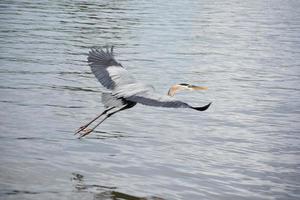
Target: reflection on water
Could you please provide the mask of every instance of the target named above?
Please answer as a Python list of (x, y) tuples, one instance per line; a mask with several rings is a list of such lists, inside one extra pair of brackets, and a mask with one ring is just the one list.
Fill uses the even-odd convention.
[[(236, 0), (142, 1), (135, 0), (127, 1), (89, 1), (73, 0), (57, 1), (0, 0), (0, 199), (63, 199), (160, 199), (180, 200), (269, 199), (300, 199), (300, 92), (300, 0), (265, 0), (243, 1)], [(202, 92), (187, 92), (178, 94), (178, 98), (196, 106), (214, 101), (209, 110), (200, 113), (190, 110), (154, 108), (140, 105), (111, 117), (97, 128), (97, 132), (79, 140), (73, 135), (76, 128), (103, 111), (100, 94), (103, 90), (89, 69), (86, 59), (90, 47), (114, 45), (117, 59), (139, 80), (154, 86), (158, 93), (167, 93), (169, 86), (178, 83), (185, 83), (208, 86), (209, 90)]]
[(72, 181), (74, 181), (74, 186), (76, 190), (80, 192), (81, 191), (85, 191), (91, 188), (94, 189), (94, 188), (97, 189), (107, 189), (114, 190), (118, 188), (114, 187), (111, 187), (96, 185), (95, 184), (91, 185), (84, 184), (84, 176), (80, 174), (76, 173), (72, 173)]
[(94, 193), (94, 199), (103, 200), (110, 200), (108, 199), (115, 200), (121, 200), (119, 199), (126, 200), (163, 200), (162, 198), (156, 197), (139, 197), (131, 195), (116, 191), (118, 187), (112, 187), (96, 185), (88, 185), (84, 183), (84, 176), (80, 174), (76, 173), (72, 173), (73, 177), (72, 178), (73, 183), (74, 181), (74, 186), (77, 192), (88, 192), (90, 188), (91, 190), (95, 190), (98, 191)]

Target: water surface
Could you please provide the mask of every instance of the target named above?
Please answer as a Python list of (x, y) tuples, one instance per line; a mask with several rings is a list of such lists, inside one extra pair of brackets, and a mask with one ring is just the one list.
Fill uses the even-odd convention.
[[(300, 199), (300, 30), (300, 2), (295, 0), (279, 1), (207, 1), (49, 1), (1, 0), (0, 6), (0, 199), (194, 199)], [(140, 105), (114, 116), (99, 127), (95, 133), (79, 141), (73, 134), (75, 129), (101, 112), (103, 108), (101, 101), (101, 87), (87, 66), (86, 59), (89, 47), (115, 45), (116, 57), (137, 79), (154, 86), (159, 93), (166, 93), (170, 85), (177, 83), (189, 83), (210, 87), (206, 92), (187, 92), (178, 94), (177, 98), (188, 102), (193, 105), (203, 105), (212, 101), (212, 106), (205, 112), (190, 110), (155, 108)]]

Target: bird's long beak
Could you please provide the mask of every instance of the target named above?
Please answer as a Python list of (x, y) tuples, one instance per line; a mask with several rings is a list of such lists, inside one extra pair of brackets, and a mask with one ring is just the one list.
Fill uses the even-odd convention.
[(195, 90), (208, 90), (208, 87), (202, 86), (197, 86), (192, 85), (188, 86), (190, 89)]

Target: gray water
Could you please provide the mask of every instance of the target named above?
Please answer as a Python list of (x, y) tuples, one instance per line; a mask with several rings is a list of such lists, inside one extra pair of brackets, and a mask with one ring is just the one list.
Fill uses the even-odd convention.
[[(300, 199), (300, 21), (300, 2), (296, 0), (218, 1), (202, 0), (176, 1), (40, 1), (0, 0), (0, 175), (0, 199), (122, 199), (133, 200), (144, 199), (187, 200), (210, 199)], [(201, 106), (212, 101), (212, 105), (205, 113), (192, 110), (156, 108), (140, 105), (111, 117), (92, 134), (83, 139), (78, 139), (73, 134), (77, 128), (104, 110), (101, 101), (101, 86), (91, 73), (86, 61), (89, 48), (114, 44), (117, 59), (140, 81), (154, 86), (158, 93), (166, 93), (171, 85), (177, 83), (188, 83), (210, 87), (206, 92), (181, 92), (176, 98), (196, 106)]]

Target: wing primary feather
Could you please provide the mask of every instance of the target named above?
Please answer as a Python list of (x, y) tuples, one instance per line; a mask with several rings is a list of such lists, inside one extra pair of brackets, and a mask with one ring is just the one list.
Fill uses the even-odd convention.
[(115, 59), (113, 53), (113, 49), (109, 50), (109, 49), (108, 45), (105, 52), (103, 49), (96, 49), (92, 48), (89, 53), (88, 60), (88, 62), (92, 65), (101, 65), (104, 67), (106, 67), (114, 65), (119, 65), (119, 64)]
[(108, 89), (113, 90), (117, 87), (124, 86), (126, 87), (126, 85), (135, 83), (136, 81), (123, 66), (115, 60), (113, 53), (113, 46), (107, 46), (103, 48), (91, 48), (87, 59), (92, 72), (101, 84)]
[(210, 106), (212, 102), (210, 102), (210, 103), (204, 106), (200, 107), (191, 107), (191, 108), (196, 110), (199, 111), (203, 111), (207, 110)]

